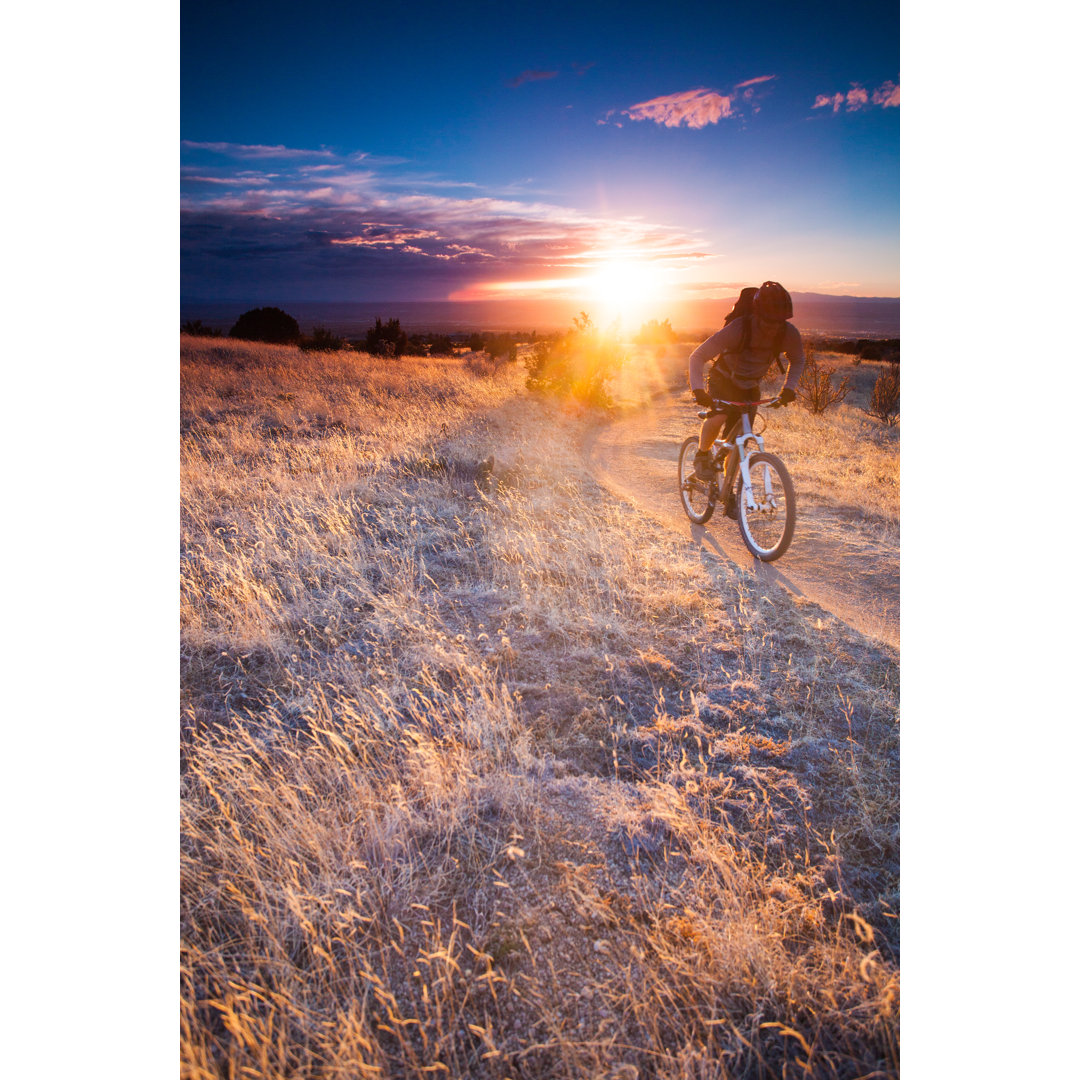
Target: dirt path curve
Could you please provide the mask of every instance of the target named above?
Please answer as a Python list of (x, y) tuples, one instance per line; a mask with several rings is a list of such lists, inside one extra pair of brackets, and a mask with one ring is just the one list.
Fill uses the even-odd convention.
[(695, 406), (682, 395), (659, 397), (646, 411), (593, 430), (585, 440), (585, 457), (597, 480), (647, 514), (672, 528), (714, 557), (754, 573), (762, 582), (780, 584), (793, 594), (815, 602), (854, 629), (889, 646), (899, 648), (899, 570), (865, 572), (879, 561), (860, 558), (860, 544), (837, 545), (835, 529), (826, 541), (823, 510), (798, 499), (798, 475), (795, 476), (798, 512), (795, 536), (789, 551), (775, 563), (765, 565), (753, 559), (744, 545), (736, 523), (721, 516), (720, 510), (706, 526), (693, 525), (685, 516), (678, 495), (676, 475), (678, 452), (683, 440), (700, 428)]

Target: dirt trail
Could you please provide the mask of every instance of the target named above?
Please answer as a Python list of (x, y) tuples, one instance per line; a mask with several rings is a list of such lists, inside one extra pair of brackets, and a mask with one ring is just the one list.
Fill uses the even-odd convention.
[(753, 559), (744, 545), (735, 522), (723, 517), (719, 510), (706, 526), (693, 525), (685, 516), (678, 495), (676, 475), (678, 451), (685, 437), (698, 431), (697, 407), (683, 395), (658, 397), (646, 411), (594, 430), (586, 440), (585, 455), (597, 480), (647, 514), (665, 523), (713, 556), (755, 573), (763, 582), (778, 583), (795, 595), (815, 602), (859, 632), (899, 649), (899, 585), (898, 558), (881, 559), (882, 547), (853, 525), (844, 543), (837, 542), (836, 520), (829, 521), (829, 510), (799, 500), (798, 475), (794, 476), (798, 510), (795, 536), (789, 551), (775, 563), (765, 565)]

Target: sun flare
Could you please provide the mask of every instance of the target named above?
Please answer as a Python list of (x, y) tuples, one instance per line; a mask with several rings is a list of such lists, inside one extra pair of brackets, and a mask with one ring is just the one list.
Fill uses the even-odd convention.
[(450, 300), (512, 299), (568, 299), (588, 312), (595, 324), (604, 327), (618, 321), (625, 329), (650, 318), (660, 318), (667, 315), (666, 305), (673, 299), (675, 288), (667, 269), (633, 254), (618, 252), (592, 258), (576, 273), (561, 277), (505, 281), (491, 281), (472, 285), (449, 295)]
[(596, 320), (602, 324), (618, 320), (628, 324), (645, 318), (654, 313), (654, 308), (669, 297), (670, 285), (663, 271), (646, 262), (627, 259), (613, 259), (598, 266), (583, 281), (585, 298), (596, 307)]

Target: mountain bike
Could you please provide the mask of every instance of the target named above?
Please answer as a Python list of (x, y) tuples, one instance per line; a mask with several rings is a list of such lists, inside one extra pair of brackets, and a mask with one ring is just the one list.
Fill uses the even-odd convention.
[(760, 401), (742, 402), (714, 399), (714, 409), (697, 412), (700, 419), (728, 413), (729, 408), (739, 408), (742, 434), (731, 438), (740, 423), (729, 424), (723, 437), (717, 439), (710, 451), (710, 459), (717, 471), (713, 479), (707, 482), (698, 478), (694, 471), (694, 456), (699, 444), (698, 436), (689, 436), (680, 449), (678, 464), (680, 497), (688, 518), (697, 525), (710, 521), (717, 503), (726, 505), (730, 496), (734, 497), (735, 515), (743, 540), (753, 556), (765, 563), (782, 557), (790, 545), (795, 528), (796, 508), (794, 485), (785, 464), (775, 455), (764, 451), (763, 438), (753, 432), (748, 410), (754, 406), (780, 407), (778, 397)]

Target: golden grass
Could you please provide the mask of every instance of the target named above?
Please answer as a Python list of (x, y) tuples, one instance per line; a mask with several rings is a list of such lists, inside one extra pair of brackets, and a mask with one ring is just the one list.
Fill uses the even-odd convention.
[(821, 629), (816, 611), (738, 571), (702, 561), (695, 550), (609, 496), (585, 471), (577, 448), (591, 420), (525, 394), (519, 366), (477, 375), (461, 359), (396, 361), (182, 337), (182, 1076), (754, 1077), (895, 1075), (898, 1067), (897, 657), (841, 626)]

